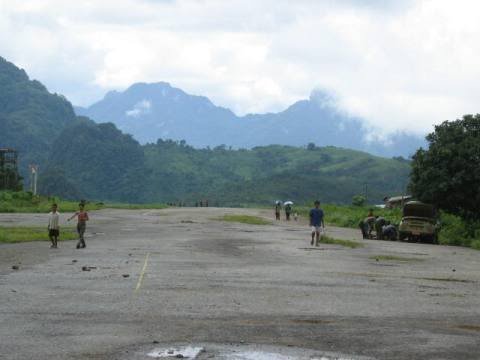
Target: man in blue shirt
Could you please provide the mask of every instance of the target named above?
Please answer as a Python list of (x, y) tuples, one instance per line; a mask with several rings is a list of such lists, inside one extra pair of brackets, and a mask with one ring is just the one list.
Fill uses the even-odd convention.
[(319, 246), (320, 236), (320, 230), (322, 226), (323, 229), (325, 228), (324, 223), (324, 213), (322, 209), (320, 209), (320, 202), (321, 201), (317, 200), (313, 203), (315, 207), (311, 209), (309, 215), (310, 221), (310, 225), (312, 229), (311, 238), (311, 245), (314, 245), (314, 240), (316, 235), (316, 237), (315, 246)]

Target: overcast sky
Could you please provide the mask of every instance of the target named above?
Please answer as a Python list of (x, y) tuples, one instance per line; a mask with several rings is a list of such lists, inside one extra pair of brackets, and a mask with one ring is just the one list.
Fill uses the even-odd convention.
[(308, 98), (314, 88), (333, 94), (341, 110), (364, 118), (375, 127), (388, 131), (404, 129), (422, 133), (432, 130), (432, 124), (459, 117), (463, 114), (480, 112), (480, 2), (473, 0), (397, 0), (292, 1), (272, 0), (104, 0), (99, 1), (31, 0), (0, 0), (0, 55), (25, 69), (31, 77), (40, 80), (52, 91), (64, 94), (76, 105), (88, 105), (100, 99), (108, 90), (125, 88), (135, 82), (167, 81), (189, 93), (208, 96), (215, 104), (230, 108), (240, 115), (251, 112), (280, 111), (297, 100)]

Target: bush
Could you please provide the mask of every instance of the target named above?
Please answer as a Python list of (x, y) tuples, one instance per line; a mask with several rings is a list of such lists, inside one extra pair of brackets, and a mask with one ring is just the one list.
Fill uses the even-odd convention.
[(365, 205), (366, 197), (362, 195), (354, 195), (352, 199), (352, 205), (356, 206), (360, 206), (360, 207)]
[(2, 191), (1, 193), (0, 191), (0, 201), (5, 201), (5, 202), (13, 200), (11, 199), (13, 198), (11, 193), (6, 191)]
[[(470, 224), (468, 225), (458, 216), (446, 213), (441, 213), (441, 228), (439, 234), (439, 243), (445, 245), (450, 245), (470, 247), (477, 249), (480, 249), (480, 224)], [(473, 237), (468, 234), (472, 232), (471, 226), (475, 228)]]

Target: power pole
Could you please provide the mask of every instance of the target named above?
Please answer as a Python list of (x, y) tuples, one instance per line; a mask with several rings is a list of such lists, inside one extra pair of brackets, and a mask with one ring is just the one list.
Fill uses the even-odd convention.
[(368, 183), (366, 182), (364, 183), (365, 189), (364, 195), (365, 199), (365, 204), (369, 203), (368, 202)]
[(36, 195), (37, 193), (37, 179), (38, 169), (38, 165), (34, 164), (30, 164), (30, 188), (33, 195)]

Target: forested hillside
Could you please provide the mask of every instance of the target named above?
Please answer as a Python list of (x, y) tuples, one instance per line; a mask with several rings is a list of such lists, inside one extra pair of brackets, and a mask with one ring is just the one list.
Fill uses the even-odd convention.
[(156, 144), (145, 145), (146, 166), (148, 175), (147, 198), (166, 201), (181, 200), (191, 202), (200, 199), (209, 199), (212, 204), (226, 205), (259, 204), (270, 204), (276, 199), (291, 200), (303, 202), (318, 198), (328, 202), (350, 203), (353, 196), (364, 192), (367, 184), (369, 202), (381, 202), (384, 196), (404, 192), (410, 168), (409, 162), (401, 159), (387, 159), (356, 151), (332, 147), (315, 147), (311, 145), (307, 148), (280, 146), (257, 147), (251, 150), (229, 150), (224, 147), (197, 150), (181, 142), (159, 140)]
[(143, 150), (137, 142), (128, 135), (123, 134), (112, 123), (97, 124), (86, 118), (80, 118), (63, 131), (53, 144), (48, 160), (47, 168), (43, 173), (43, 177), (40, 188), (44, 194), (60, 195), (67, 198), (82, 197), (99, 200), (111, 200), (127, 202), (142, 202), (145, 189), (144, 158)]
[(15, 147), (20, 153), (21, 174), (26, 174), (28, 164), (33, 162), (44, 166), (51, 145), (63, 129), (76, 118), (71, 104), (63, 96), (52, 94), (38, 81), (30, 80), (24, 70), (19, 69), (13, 64), (0, 57), (0, 147)]

